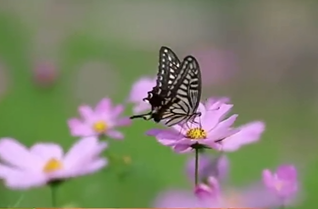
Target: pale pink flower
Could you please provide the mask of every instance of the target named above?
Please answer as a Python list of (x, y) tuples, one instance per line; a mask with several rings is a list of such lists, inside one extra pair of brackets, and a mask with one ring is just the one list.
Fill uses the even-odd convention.
[[(198, 171), (199, 177), (199, 181), (206, 181), (209, 176), (213, 176), (219, 180), (223, 180), (227, 177), (229, 168), (229, 161), (226, 155), (220, 155), (216, 156), (212, 155), (209, 155), (205, 153), (203, 153), (199, 155)], [(192, 182), (193, 181), (195, 180), (195, 157), (191, 157), (191, 159), (187, 162), (186, 169), (188, 175)]]
[(100, 154), (107, 146), (106, 142), (101, 142), (95, 137), (87, 137), (79, 140), (65, 155), (62, 148), (58, 145), (53, 143), (38, 143), (30, 148), (27, 148), (16, 140), (11, 138), (2, 138), (0, 141), (0, 158), (2, 163), (0, 165), (0, 178), (3, 179), (6, 186), (12, 189), (25, 189), (42, 186), (54, 180), (66, 179), (89, 174), (96, 172), (107, 165), (108, 163), (107, 159), (100, 157)]
[(211, 104), (208, 109), (201, 103), (198, 109), (201, 113), (200, 117), (195, 118), (195, 123), (190, 121), (181, 125), (178, 124), (173, 126), (169, 129), (152, 129), (147, 132), (148, 135), (155, 136), (158, 141), (163, 145), (172, 147), (174, 151), (181, 153), (191, 151), (195, 145), (199, 145), (218, 150), (227, 151), (232, 151), (236, 150), (242, 145), (257, 141), (264, 129), (264, 124), (261, 122), (254, 122), (238, 128), (233, 128), (232, 126), (238, 115), (235, 114), (227, 118), (225, 118), (227, 114), (233, 106), (232, 104), (227, 104), (220, 101)]
[[(208, 199), (211, 201), (219, 201), (221, 190), (220, 191), (220, 186), (218, 181), (215, 177), (211, 176), (207, 178), (207, 183), (201, 183), (196, 186), (194, 192), (197, 197), (203, 200)], [(213, 200), (214, 199), (216, 200)]]
[(73, 118), (68, 121), (68, 125), (70, 129), (72, 136), (80, 137), (105, 135), (112, 138), (117, 139), (123, 139), (123, 134), (115, 129), (118, 127), (130, 125), (131, 121), (128, 117), (121, 118), (120, 116), (124, 109), (123, 105), (117, 105), (113, 106), (110, 98), (104, 98), (98, 103), (94, 109), (87, 105), (80, 106), (78, 110), (82, 119)]
[(278, 167), (276, 172), (272, 172), (266, 168), (263, 172), (263, 181), (266, 187), (281, 199), (284, 203), (290, 199), (294, 198), (298, 190), (297, 170), (296, 169), (293, 165), (282, 165)]
[(236, 59), (235, 54), (229, 51), (214, 49), (211, 47), (205, 47), (195, 51), (191, 53), (197, 59), (200, 64), (200, 68), (202, 72), (202, 82), (204, 86), (218, 85), (222, 84), (233, 77), (236, 73)]
[(150, 104), (142, 100), (147, 97), (148, 90), (149, 91), (153, 90), (152, 89), (156, 84), (156, 80), (155, 78), (143, 77), (136, 81), (133, 85), (129, 96), (128, 101), (134, 104), (133, 110), (134, 114), (137, 114), (142, 112), (151, 108)]

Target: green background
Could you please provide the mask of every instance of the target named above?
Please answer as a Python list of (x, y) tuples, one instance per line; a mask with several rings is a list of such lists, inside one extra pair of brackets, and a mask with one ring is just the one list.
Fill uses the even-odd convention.
[[(259, 119), (266, 122), (266, 130), (260, 142), (245, 147), (229, 155), (231, 163), (230, 184), (241, 186), (258, 181), (264, 168), (274, 168), (282, 163), (294, 163), (299, 169), (299, 179), (302, 186), (302, 193), (305, 198), (299, 208), (307, 208), (315, 206), (318, 202), (315, 194), (318, 190), (318, 166), (316, 151), (317, 121), (317, 105), (315, 75), (316, 65), (311, 63), (294, 67), (303, 72), (284, 71), (278, 83), (273, 84), (254, 70), (257, 66), (266, 65), (267, 60), (260, 64), (251, 57), (251, 40), (245, 37), (253, 32), (253, 27), (249, 30), (244, 28), (253, 16), (244, 15), (246, 8), (262, 9), (256, 3), (224, 1), (217, 3), (206, 1), (198, 1), (200, 5), (220, 12), (221, 27), (216, 29), (224, 33), (223, 39), (217, 40), (218, 46), (235, 46), (239, 55), (240, 69), (233, 79), (223, 84), (204, 88), (204, 98), (212, 96), (229, 96), (234, 104), (233, 113), (240, 114), (236, 125)], [(150, 49), (127, 44), (128, 40), (122, 40), (122, 36), (117, 38), (111, 37), (97, 38), (88, 22), (83, 22), (82, 30), (70, 32), (59, 45), (53, 55), (58, 61), (55, 66), (59, 69), (59, 75), (55, 83), (48, 87), (38, 86), (32, 79), (32, 72), (34, 58), (30, 55), (36, 26), (27, 25), (20, 16), (8, 9), (3, 9), (0, 13), (0, 51), (1, 59), (5, 64), (10, 83), (0, 101), (0, 136), (11, 136), (29, 146), (38, 141), (53, 141), (68, 149), (77, 139), (70, 136), (66, 122), (68, 118), (78, 116), (77, 107), (83, 103), (94, 105), (103, 97), (108, 96), (107, 90), (98, 98), (87, 100), (76, 97), (70, 86), (73, 82), (79, 66), (89, 60), (100, 60), (110, 62), (119, 76), (120, 82), (110, 96), (116, 103), (124, 103), (134, 81), (145, 75), (154, 75), (157, 67), (157, 49), (165, 43), (155, 45)], [(125, 141), (110, 140), (109, 152), (119, 157), (130, 156), (133, 164), (126, 166), (116, 161), (107, 169), (92, 175), (78, 178), (64, 184), (59, 190), (58, 201), (61, 206), (70, 204), (81, 207), (148, 207), (160, 191), (170, 188), (192, 189), (184, 171), (185, 162), (189, 155), (179, 155), (172, 152), (169, 148), (159, 145), (154, 138), (145, 136), (145, 131), (157, 125), (141, 120), (121, 129), (125, 135)], [(0, 184), (0, 206), (5, 207), (12, 205), (22, 196), (19, 207), (43, 207), (50, 206), (50, 191), (46, 187), (23, 191), (12, 191)], [(307, 1), (296, 6), (288, 3), (281, 4), (293, 8), (301, 6), (309, 11), (316, 6), (316, 1)], [(267, 43), (260, 43), (261, 47), (255, 49), (270, 54), (270, 50), (265, 47)], [(7, 0), (1, 3), (9, 8), (20, 3), (11, 4)], [(131, 105), (126, 105), (125, 115), (131, 115)], [(112, 80), (105, 76), (104, 82), (112, 86)], [(308, 21), (315, 21), (314, 11)], [(306, 37), (298, 38), (301, 46)], [(118, 176), (124, 172), (129, 172), (124, 178)], [(94, 7), (92, 7), (90, 17), (94, 15)], [(37, 1), (33, 1), (33, 7), (37, 7)], [(295, 54), (302, 49), (294, 48)], [(273, 38), (273, 42), (280, 40)], [(251, 61), (255, 65), (248, 65)], [(74, 5), (78, 3), (69, 1)]]

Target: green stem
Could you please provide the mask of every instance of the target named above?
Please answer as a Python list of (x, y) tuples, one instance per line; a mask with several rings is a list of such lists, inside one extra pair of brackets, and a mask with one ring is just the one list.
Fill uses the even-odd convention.
[(56, 197), (56, 191), (57, 187), (56, 189), (57, 186), (53, 184), (51, 186), (51, 195), (52, 207), (57, 207), (56, 200), (57, 202)]
[(195, 186), (199, 185), (198, 184), (199, 174), (199, 148), (195, 148)]
[(64, 182), (60, 180), (56, 180), (51, 182), (50, 181), (49, 185), (51, 189), (51, 199), (52, 207), (57, 207), (57, 190), (60, 184)]

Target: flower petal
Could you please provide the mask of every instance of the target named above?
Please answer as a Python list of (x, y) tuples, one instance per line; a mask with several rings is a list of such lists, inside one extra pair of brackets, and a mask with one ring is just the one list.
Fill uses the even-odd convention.
[(264, 171), (263, 169), (262, 175), (263, 179), (262, 177), (263, 182), (265, 185), (265, 186), (269, 187), (269, 188), (273, 186), (274, 179), (272, 178), (274, 178), (273, 175), (270, 170), (266, 169)]
[(5, 184), (8, 188), (15, 189), (23, 190), (28, 189), (33, 187), (37, 187), (45, 185), (47, 183), (47, 179), (43, 172), (32, 172), (19, 170), (12, 168), (6, 166), (0, 165), (0, 176), (4, 181)]
[(116, 123), (117, 126), (126, 126), (131, 125), (131, 119), (127, 117), (119, 119), (118, 119)]
[(38, 169), (43, 163), (43, 161), (40, 156), (35, 155), (30, 152), (27, 148), (14, 139), (10, 138), (2, 138), (0, 141), (0, 158), (5, 162), (13, 166), (14, 166), (18, 167), (22, 169), (33, 170), (38, 170)]
[(109, 112), (110, 109), (112, 104), (111, 101), (111, 99), (109, 98), (103, 98), (96, 106), (95, 108), (95, 112), (98, 114), (106, 112)]
[(208, 138), (214, 141), (216, 141), (224, 138), (229, 136), (233, 134), (231, 127), (235, 121), (238, 115), (233, 115), (228, 118), (229, 119), (224, 120), (216, 125), (214, 128), (214, 129), (208, 131)]
[(86, 162), (86, 159), (91, 159), (93, 155), (94, 156), (99, 152), (102, 145), (97, 137), (86, 137), (81, 139), (76, 143), (73, 146), (68, 152), (65, 156), (63, 163), (65, 164), (65, 167), (70, 168), (74, 168), (74, 170), (77, 166), (81, 166), (81, 163)]
[(110, 137), (111, 138), (120, 140), (124, 138), (124, 136), (121, 132), (114, 130), (108, 130), (106, 133), (106, 135)]
[(194, 149), (190, 146), (195, 143), (188, 139), (181, 139), (183, 140), (180, 140), (173, 146), (173, 150), (178, 153), (184, 153), (192, 151)]
[(278, 167), (277, 171), (277, 175), (279, 179), (282, 179), (288, 181), (296, 181), (297, 179), (297, 172), (296, 168), (292, 165), (282, 165)]
[(131, 89), (132, 89), (129, 96), (129, 101), (132, 102), (137, 103), (142, 102), (142, 99), (146, 97), (147, 97), (147, 93), (152, 87), (156, 85), (156, 79), (154, 78), (147, 77), (143, 77), (135, 82), (132, 87)]
[(201, 123), (202, 127), (206, 130), (210, 130), (214, 128), (225, 116), (231, 109), (234, 106), (232, 105), (226, 104), (222, 104), (218, 109), (212, 110), (208, 110), (205, 115), (202, 119)]
[(160, 143), (166, 146), (174, 146), (178, 140), (182, 139), (184, 137), (180, 134), (179, 134), (172, 130), (168, 129), (152, 129), (148, 131), (147, 130), (146, 134), (151, 136), (155, 136), (159, 143)]
[(84, 167), (82, 167), (82, 168), (78, 174), (81, 175), (85, 175), (96, 172), (104, 167), (108, 165), (108, 160), (105, 158), (101, 158), (97, 160), (95, 160), (93, 161), (88, 164)]
[(151, 105), (145, 102), (141, 102), (137, 104), (133, 107), (133, 113), (136, 114), (140, 114), (140, 113), (150, 109), (151, 107)]
[(68, 125), (70, 129), (71, 135), (76, 137), (79, 136), (91, 136), (95, 135), (95, 133), (89, 125), (84, 123), (77, 119), (73, 118), (73, 119), (68, 120)]
[(57, 159), (58, 160), (62, 159), (63, 155), (63, 151), (61, 147), (59, 145), (51, 143), (39, 143), (34, 145), (30, 148), (30, 152), (35, 155), (39, 155), (43, 160), (45, 162), (53, 158)]
[(86, 121), (90, 121), (93, 116), (94, 116), (94, 112), (90, 106), (86, 105), (83, 105), (79, 107), (78, 110), (82, 118)]
[(243, 145), (251, 143), (253, 143), (259, 140), (261, 135), (265, 129), (265, 126), (263, 122), (257, 121), (256, 122), (252, 122), (238, 128), (239, 131), (231, 136), (226, 138), (222, 142), (222, 150), (225, 151), (234, 151), (238, 149)]

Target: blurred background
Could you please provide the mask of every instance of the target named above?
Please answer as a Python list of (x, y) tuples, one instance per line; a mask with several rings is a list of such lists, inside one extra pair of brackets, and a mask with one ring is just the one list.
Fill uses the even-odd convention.
[[(266, 122), (267, 128), (260, 142), (245, 147), (229, 155), (231, 166), (230, 178), (231, 184), (241, 186), (260, 179), (263, 168), (275, 169), (281, 163), (293, 163), (298, 167), (304, 201), (296, 208), (306, 208), (316, 206), (318, 189), (317, 125), (318, 103), (318, 58), (318, 1), (310, 0), (223, 1), (199, 0), (195, 1), (185, 0), (163, 1), (139, 0), (132, 1), (124, 0), (27, 0), (1, 0), (0, 5), (0, 137), (11, 136), (29, 146), (38, 141), (54, 141), (67, 149), (77, 140), (70, 136), (66, 122), (68, 118), (78, 116), (77, 107), (81, 104), (95, 105), (102, 97), (110, 97), (117, 103), (123, 103), (127, 100), (132, 84), (142, 76), (155, 76), (157, 71), (158, 51), (162, 45), (169, 46), (181, 57), (191, 53), (199, 59), (203, 76), (203, 99), (213, 96), (228, 96), (234, 104), (234, 112), (239, 114), (237, 125), (259, 119)], [(158, 144), (155, 139), (145, 136), (144, 131), (157, 125), (140, 120), (134, 121), (133, 125), (122, 129), (126, 137), (124, 141), (111, 143), (109, 151), (119, 156), (130, 156), (131, 164), (124, 168), (114, 168), (91, 175), (75, 179), (63, 185), (58, 195), (58, 204), (84, 207), (149, 207), (160, 192), (172, 188), (190, 190), (192, 186), (185, 174), (185, 164), (190, 155), (179, 155)], [(50, 192), (48, 188), (40, 188), (27, 191), (11, 191), (0, 184), (0, 207), (12, 205), (22, 196), (20, 207), (50, 206)], [(129, 171), (125, 178), (117, 178), (122, 170)], [(132, 106), (128, 104), (125, 115), (130, 116)]]

